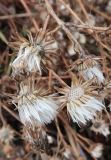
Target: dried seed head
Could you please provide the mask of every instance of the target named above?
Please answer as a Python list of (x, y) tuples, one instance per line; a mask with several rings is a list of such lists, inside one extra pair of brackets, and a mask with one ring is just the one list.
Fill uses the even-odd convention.
[(14, 136), (14, 131), (7, 125), (5, 126), (3, 126), (0, 130), (0, 141), (4, 144), (8, 144), (13, 140)]
[(42, 30), (40, 30), (35, 38), (33, 38), (31, 33), (29, 33), (28, 38), (29, 36), (29, 40), (24, 39), (20, 38), (21, 41), (21, 45), (19, 41), (18, 44), (19, 45), (20, 45), (19, 51), (16, 59), (11, 64), (13, 72), (13, 76), (14, 76), (26, 73), (34, 72), (39, 72), (40, 74), (42, 73), (41, 68), (41, 63), (43, 58), (48, 56), (47, 53), (55, 53), (58, 48), (56, 41), (50, 36), (49, 36), (47, 32), (45, 32)]
[(99, 143), (99, 144), (92, 145), (90, 149), (90, 154), (91, 152), (92, 157), (96, 158), (100, 158), (102, 155), (103, 149), (103, 145)]
[(30, 84), (28, 87), (28, 84), (21, 83), (20, 88), (19, 96), (18, 96), (17, 100), (18, 104), (17, 108), (18, 108), (20, 118), (22, 123), (25, 125), (35, 126), (39, 124), (45, 125), (46, 124), (51, 123), (51, 121), (55, 118), (57, 114), (57, 110), (59, 106), (57, 102), (54, 100), (54, 96), (53, 95), (45, 96), (40, 89), (39, 89), (35, 91), (30, 86)]
[(93, 121), (93, 125), (91, 126), (91, 130), (95, 132), (97, 134), (101, 134), (105, 136), (108, 136), (110, 133), (109, 127), (108, 123), (104, 122), (106, 121), (101, 119), (96, 119)]
[(96, 61), (99, 59), (95, 58), (96, 59), (89, 57), (87, 57), (83, 59), (79, 59), (76, 63), (75, 65), (77, 66), (77, 69), (79, 73), (83, 76), (85, 80), (89, 80), (95, 77), (96, 77), (95, 82), (99, 83), (99, 84), (104, 82), (104, 77), (102, 71), (100, 70), (99, 63)]
[(87, 124), (85, 123), (89, 120), (92, 120), (96, 114), (97, 111), (101, 111), (104, 107), (104, 105), (96, 99), (94, 94), (95, 88), (96, 87), (91, 86), (91, 84), (93, 81), (94, 80), (90, 81), (92, 80), (83, 83), (76, 79), (77, 80), (72, 80), (72, 85), (73, 86), (64, 88), (57, 90), (62, 94), (64, 94), (64, 96), (62, 96), (64, 102), (65, 101), (67, 105), (67, 109), (73, 121), (78, 123), (79, 125), (80, 123)]

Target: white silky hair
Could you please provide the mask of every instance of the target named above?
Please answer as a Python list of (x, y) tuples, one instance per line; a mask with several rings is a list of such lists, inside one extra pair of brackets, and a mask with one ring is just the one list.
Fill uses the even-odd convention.
[[(101, 120), (95, 120), (95, 121), (92, 126), (91, 128), (92, 132), (93, 130), (97, 135), (98, 133), (104, 135), (105, 137), (109, 135), (110, 133), (109, 126), (105, 121), (100, 119)], [(100, 125), (97, 127), (95, 127), (96, 122), (98, 124)]]
[(72, 101), (68, 102), (67, 105), (67, 109), (73, 121), (77, 123), (78, 124), (83, 123), (81, 124), (86, 124), (87, 122), (88, 121), (93, 119), (96, 114), (97, 111), (101, 111), (103, 109), (104, 105), (95, 98), (90, 96), (88, 96), (88, 100), (84, 103), (82, 103), (78, 106), (76, 102)]
[(93, 66), (93, 67), (85, 69), (83, 72), (83, 77), (84, 75), (85, 80), (89, 80), (93, 78), (95, 75), (97, 78), (98, 83), (103, 83), (104, 79), (103, 73), (102, 72), (97, 66)]
[(99, 144), (91, 151), (91, 155), (95, 158), (100, 158), (102, 156), (103, 146), (102, 144)]
[(56, 101), (55, 101), (50, 97), (37, 97), (31, 100), (29, 100), (29, 98), (24, 96), (23, 100), (22, 98), (22, 104), (20, 101), (18, 104), (18, 109), (20, 118), (23, 124), (26, 125), (29, 123), (32, 125), (33, 125), (33, 122), (37, 122), (39, 124), (47, 124), (51, 122), (56, 117), (57, 113), (58, 105)]
[(20, 66), (21, 60), (23, 63), (24, 59), (24, 53), (26, 45), (26, 43), (23, 43), (20, 47), (16, 58), (14, 60), (11, 65), (15, 68)]
[(105, 137), (109, 135), (110, 133), (109, 127), (104, 124), (100, 127), (99, 133), (104, 135)]
[(14, 70), (21, 70), (22, 66), (22, 64), (24, 65), (26, 70), (30, 72), (40, 71), (39, 72), (41, 75), (41, 68), (40, 66), (41, 58), (36, 49), (34, 53), (32, 50), (32, 47), (28, 47), (28, 45), (24, 50), (23, 47), (20, 47), (17, 58), (12, 62), (12, 66)]

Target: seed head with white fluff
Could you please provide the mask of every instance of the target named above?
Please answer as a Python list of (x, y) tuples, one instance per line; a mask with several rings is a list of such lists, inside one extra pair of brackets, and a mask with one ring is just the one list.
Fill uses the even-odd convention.
[(110, 133), (110, 131), (108, 123), (104, 122), (106, 121), (102, 119), (97, 119), (99, 118), (95, 119), (94, 119), (92, 127), (91, 125), (91, 130), (95, 132), (97, 134), (101, 134), (105, 136), (106, 138)]
[(83, 77), (85, 80), (90, 80), (95, 77), (96, 77), (95, 82), (99, 84), (104, 82), (105, 79), (102, 72), (100, 68), (100, 66), (98, 62), (99, 58), (86, 57), (86, 58), (81, 59), (77, 60), (74, 66), (73, 65), (73, 69), (75, 65), (76, 66), (78, 71)]
[(12, 63), (11, 65), (13, 73), (13, 76), (15, 76), (19, 74), (24, 74), (24, 72), (26, 73), (35, 72), (33, 73), (37, 72), (41, 74), (40, 75), (42, 74), (41, 64), (42, 60), (47, 58), (48, 60), (48, 54), (51, 53), (55, 53), (58, 48), (56, 41), (52, 38), (52, 36), (47, 35), (48, 33), (43, 31), (41, 28), (37, 35), (34, 39), (31, 33), (28, 34), (29, 40), (28, 40), (24, 38), (20, 38), (20, 41), (16, 42), (17, 47), (18, 45), (19, 51), (16, 58), (15, 59)]
[(97, 144), (91, 146), (90, 151), (90, 152), (92, 156), (92, 157), (97, 158), (97, 159), (101, 157), (103, 152), (103, 145), (101, 143), (97, 143)]
[(63, 94), (63, 96), (61, 96), (63, 102), (64, 101), (65, 101), (67, 106), (67, 110), (69, 113), (73, 121), (77, 123), (78, 124), (86, 124), (87, 122), (87, 121), (91, 120), (96, 116), (96, 112), (99, 111), (101, 111), (104, 107), (104, 106), (101, 102), (100, 103), (96, 97), (95, 99), (95, 93), (93, 93), (95, 89), (95, 87), (93, 86), (91, 86), (91, 84), (93, 80), (90, 80), (83, 83), (83, 82), (78, 80), (75, 78), (73, 78), (71, 87), (68, 86), (64, 88), (58, 89), (59, 93)]
[(17, 107), (18, 109), (21, 122), (26, 126), (27, 125), (36, 126), (38, 124), (44, 125), (50, 123), (55, 118), (57, 114), (58, 104), (54, 99), (54, 96), (52, 95), (46, 96), (41, 93), (40, 89), (34, 91), (30, 86), (23, 84), (20, 86), (20, 90), (19, 95), (17, 99), (17, 103), (18, 103)]

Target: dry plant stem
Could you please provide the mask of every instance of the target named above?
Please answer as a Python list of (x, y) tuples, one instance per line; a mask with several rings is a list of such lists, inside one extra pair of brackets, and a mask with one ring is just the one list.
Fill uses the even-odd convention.
[(78, 160), (79, 160), (80, 154), (78, 150), (77, 151), (77, 146), (75, 146), (74, 141), (72, 135), (69, 130), (66, 129), (66, 132), (68, 136), (69, 141), (72, 147), (74, 153), (73, 153), (75, 158)]
[[(16, 24), (15, 24), (13, 19), (9, 19), (11, 20), (9, 21), (11, 24), (10, 28), (11, 28), (13, 34), (19, 37), (18, 29), (17, 28)], [(9, 46), (11, 45), (9, 44), (8, 44)]]
[[(38, 80), (42, 79), (40, 80), (46, 80), (50, 78), (48, 77), (37, 77), (34, 79)], [(60, 76), (59, 75), (60, 79), (69, 79), (71, 77), (68, 75), (64, 76)], [(53, 79), (56, 79), (55, 76), (50, 77)], [(51, 71), (52, 73), (52, 70)]]
[(46, 19), (43, 27), (43, 31), (45, 32), (47, 28), (49, 20), (50, 20), (50, 15), (48, 15)]
[(89, 18), (89, 17), (85, 8), (83, 4), (82, 0), (76, 0), (80, 6), (80, 7), (82, 10), (86, 18), (87, 21)]
[(95, 38), (98, 43), (104, 48), (108, 50), (110, 52), (111, 52), (111, 48), (110, 48), (106, 45), (103, 43), (102, 42), (97, 34), (96, 33), (96, 37)]
[(83, 144), (83, 141), (82, 143), (79, 139), (78, 142), (84, 149), (84, 151), (85, 149), (88, 154), (89, 152), (89, 154), (92, 158), (94, 160), (98, 160), (96, 158), (92, 157), (90, 152), (88, 148)]
[(49, 91), (51, 91), (51, 87), (52, 77), (52, 72), (53, 71), (49, 70), (49, 78), (47, 79), (49, 79), (48, 83), (49, 89)]
[(109, 120), (111, 126), (111, 117), (106, 108), (104, 110)]
[[(75, 19), (78, 20), (79, 20), (79, 21), (81, 25), (85, 25), (85, 24), (78, 16), (68, 5), (65, 5), (67, 4), (63, 1), (65, 0), (58, 0), (61, 1), (68, 10), (72, 15), (72, 17), (73, 15)], [(88, 29), (88, 32), (92, 33), (92, 30)]]
[(61, 140), (60, 138), (59, 140), (59, 135), (57, 133), (57, 149), (55, 154), (56, 158), (57, 156), (60, 151), (60, 148), (62, 147), (60, 147), (62, 143)]
[(102, 12), (98, 10), (94, 7), (90, 5), (86, 4), (89, 9), (94, 11), (96, 13), (103, 17), (109, 21), (111, 21), (111, 16), (109, 16)]
[(89, 29), (99, 32), (107, 31), (111, 30), (111, 29), (110, 25), (109, 27), (101, 27), (89, 26), (85, 24), (81, 25), (83, 24), (80, 25), (72, 23), (67, 23), (66, 26), (68, 26), (73, 27), (73, 26), (78, 28)]
[[(98, 42), (106, 49), (110, 52), (111, 52), (111, 49), (101, 42), (98, 36), (97, 37), (96, 39), (95, 35), (94, 37), (92, 33), (93, 33), (91, 29), (88, 29), (87, 32), (92, 35), (94, 39)], [(71, 14), (75, 17), (75, 12), (69, 7), (67, 7), (67, 8)], [(65, 6), (67, 6), (65, 2), (62, 0), (58, 0), (63, 2)], [(82, 23), (80, 22), (82, 25), (86, 25), (82, 22)], [(76, 15), (76, 17), (77, 17), (77, 16)]]
[(80, 139), (85, 142), (88, 146), (90, 146), (92, 142), (87, 138), (82, 136), (79, 134), (77, 134), (78, 139)]
[(3, 126), (7, 124), (6, 123), (4, 116), (3, 118), (2, 107), (0, 103), (0, 118), (2, 122)]
[(12, 111), (1, 102), (0, 101), (1, 107), (2, 107), (9, 113), (16, 119), (21, 123), (21, 122), (18, 116)]
[[(64, 63), (66, 67), (67, 70), (69, 67), (67, 62), (63, 55), (62, 54), (62, 58)], [(71, 77), (75, 74), (69, 70), (68, 69), (68, 73), (70, 74), (70, 78)]]
[(48, 0), (45, 0), (48, 12), (49, 12), (56, 21), (58, 24), (64, 31), (70, 40), (74, 45), (75, 48), (74, 48), (77, 53), (82, 53), (83, 55), (84, 52), (79, 43), (78, 42), (71, 33), (66, 26), (65, 26), (63, 21), (59, 19), (57, 15), (55, 13), (50, 4)]
[(64, 86), (69, 87), (57, 74), (52, 70), (51, 71), (52, 73), (59, 82)]
[[(74, 139), (75, 139), (75, 142), (77, 142), (78, 141), (78, 137), (81, 138), (82, 141), (84, 141), (86, 144), (90, 146), (91, 143), (93, 143), (88, 138), (86, 138), (80, 135), (75, 133), (75, 131), (70, 126), (67, 121), (65, 120), (64, 116), (59, 116), (59, 117), (62, 121), (66, 127), (66, 130), (69, 130), (71, 134), (72, 133)], [(68, 128), (68, 129), (67, 129)]]
[[(93, 27), (94, 28), (92, 29), (92, 27), (88, 26), (90, 27), (88, 29), (87, 27), (87, 32), (92, 35), (93, 33), (93, 31), (91, 30), (100, 30), (99, 29), (98, 27)], [(78, 17), (76, 13), (68, 6), (67, 8), (69, 11), (74, 17), (75, 18), (77, 18)], [(80, 20), (79, 22), (81, 23), (81, 26), (86, 26), (84, 22)], [(67, 6), (66, 3), (62, 0), (58, 0), (60, 1), (66, 6)], [(109, 50), (107, 46), (102, 43), (101, 45), (102, 45), (107, 49)], [(109, 31), (110, 27), (104, 29), (107, 30), (108, 29)], [(104, 27), (100, 28), (103, 29), (103, 28)], [(93, 38), (95, 38), (94, 36)], [(79, 17), (79, 19), (80, 19), (80, 18)], [(77, 26), (77, 25), (76, 24), (76, 26)]]
[(15, 18), (19, 18), (28, 17), (32, 17), (33, 15), (33, 17), (37, 15), (37, 13), (22, 13), (20, 14), (8, 15), (0, 16), (0, 20), (3, 20)]
[[(31, 12), (29, 8), (25, 2), (25, 0), (20, 0), (20, 1), (24, 7), (27, 12), (27, 13), (31, 14)], [(36, 21), (35, 21), (34, 17), (30, 17), (30, 19), (32, 22), (37, 32), (39, 29), (39, 27)]]
[(67, 122), (66, 130), (69, 130), (72, 135), (74, 143), (76, 144), (76, 147), (79, 151), (79, 146), (77, 144), (79, 143), (77, 142), (78, 140), (77, 134), (74, 129), (73, 130)]
[[(13, 33), (17, 32), (17, 28), (15, 23), (13, 19), (9, 19), (8, 22), (8, 23), (10, 27), (11, 33)], [(6, 12), (7, 15), (9, 12)], [(8, 16), (9, 16), (9, 15), (8, 14)], [(1, 17), (2, 17), (2, 16), (1, 15)]]
[(65, 148), (69, 147), (68, 146), (64, 139), (60, 129), (59, 126), (57, 119), (56, 120), (56, 125), (59, 136), (61, 140), (64, 145)]
[[(75, 131), (71, 128), (69, 124), (66, 120), (63, 114), (60, 116), (59, 117), (64, 124), (65, 129), (69, 131), (71, 132), (69, 133), (72, 133), (74, 139), (72, 140), (75, 141), (75, 145), (77, 141), (77, 137)], [(76, 145), (76, 147), (77, 147), (77, 146)]]
[(73, 9), (74, 9), (74, 1), (73, 0), (69, 0), (70, 7)]
[[(110, 78), (108, 73), (108, 68), (107, 68), (107, 58), (109, 58), (111, 60), (111, 56), (109, 54), (105, 52), (105, 50), (102, 47), (100, 47), (100, 52), (102, 57), (103, 57), (103, 61), (104, 63), (103, 63), (103, 68), (104, 70), (103, 71), (105, 74), (107, 79), (110, 80)], [(108, 56), (107, 56), (108, 55)], [(109, 57), (110, 57), (110, 58)]]
[(109, 79), (108, 72), (106, 64), (106, 56), (105, 56), (103, 48), (100, 46), (99, 48), (101, 56), (102, 57), (104, 58), (102, 58), (103, 64), (102, 62), (103, 66), (103, 71), (105, 74), (108, 80), (108, 77)]
[[(111, 60), (111, 56), (104, 50), (104, 54), (107, 58)], [(108, 69), (108, 68), (107, 67), (107, 69)]]
[[(97, 36), (97, 38), (95, 36), (93, 36), (93, 33), (91, 29), (89, 29), (87, 31), (89, 34), (93, 36), (93, 37), (96, 41), (99, 42), (99, 44), (101, 44), (104, 48), (107, 49), (109, 52), (111, 52), (111, 49), (104, 44), (100, 41), (99, 37)], [(75, 16), (75, 12), (69, 7), (67, 8), (73, 16)], [(65, 2), (63, 0), (59, 0), (65, 3), (64, 4), (66, 6)], [(84, 25), (83, 21), (81, 24)], [(73, 14), (74, 13), (74, 14)], [(77, 16), (76, 16), (77, 17)], [(84, 53), (84, 52), (83, 52)], [(85, 55), (85, 54), (84, 55)]]
[[(58, 0), (61, 1), (68, 10), (72, 15), (72, 17), (73, 15), (75, 19), (79, 21), (81, 25), (85, 25), (85, 24), (78, 16), (68, 5), (65, 5), (67, 4), (63, 1), (65, 0)], [(93, 32), (91, 30), (87, 30), (91, 33)]]
[[(87, 144), (90, 146), (91, 142), (87, 138), (81, 136), (82, 136), (77, 134), (77, 136), (75, 135), (75, 131), (68, 125), (67, 121), (65, 121), (65, 119), (63, 117), (60, 117), (60, 118), (63, 122), (65, 124), (66, 127), (65, 129), (66, 129), (66, 131), (69, 130), (70, 133), (72, 134), (73, 138), (75, 138), (75, 141), (78, 142), (90, 154), (90, 152), (89, 149), (85, 145), (80, 139), (78, 139), (78, 137), (81, 138)], [(76, 148), (77, 148), (77, 145)], [(77, 137), (77, 136), (79, 136)]]
[(56, 28), (51, 31), (48, 32), (47, 35), (51, 35), (58, 31), (60, 28), (60, 26), (57, 26)]
[(33, 151), (31, 151), (25, 155), (22, 159), (25, 160), (32, 154), (33, 154)]
[(69, 5), (68, 5), (63, 1), (65, 0), (59, 0), (60, 2), (64, 4), (64, 5), (70, 12), (75, 18), (75, 19), (81, 23), (82, 24), (84, 24), (75, 12), (73, 11), (72, 10)]

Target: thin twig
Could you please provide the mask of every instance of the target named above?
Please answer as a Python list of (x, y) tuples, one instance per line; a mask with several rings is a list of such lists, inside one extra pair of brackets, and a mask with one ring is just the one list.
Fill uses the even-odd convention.
[(64, 4), (64, 5), (70, 12), (75, 18), (75, 19), (81, 23), (82, 24), (84, 24), (75, 12), (73, 11), (72, 10), (69, 5), (68, 5), (63, 1), (65, 0), (59, 0), (60, 2)]
[(61, 20), (59, 18), (55, 13), (50, 4), (48, 0), (45, 0), (48, 12), (49, 12), (56, 21), (58, 24), (64, 31), (67, 35), (70, 40), (73, 44), (74, 46), (75, 52), (83, 55), (84, 53), (84, 51), (78, 42), (68, 29), (64, 24), (65, 23)]
[(0, 20), (10, 19), (14, 18), (18, 18), (29, 17), (33, 17), (37, 15), (37, 13), (22, 13), (20, 14), (8, 15), (0, 16)]
[(98, 10), (93, 6), (86, 4), (89, 9), (94, 11), (96, 13), (103, 17), (109, 21), (111, 21), (111, 16), (106, 15), (102, 10), (102, 12)]
[(54, 75), (57, 80), (63, 85), (67, 87), (69, 87), (57, 74), (52, 70), (51, 70), (53, 75)]
[(100, 32), (111, 30), (111, 29), (110, 25), (109, 27), (98, 27), (86, 25), (87, 24), (80, 25), (72, 23), (66, 23), (66, 26), (73, 27), (81, 28), (86, 29), (90, 29), (95, 31)]
[(21, 123), (21, 122), (17, 114), (16, 114), (7, 107), (1, 102), (0, 101), (1, 106), (9, 113), (16, 119)]
[[(27, 12), (27, 13), (31, 14), (31, 12), (29, 8), (25, 2), (25, 0), (20, 0), (20, 1), (24, 7)], [(37, 23), (34, 18), (35, 17), (29, 17), (32, 22), (33, 23), (36, 30), (37, 32), (39, 29), (39, 27)]]
[(58, 132), (60, 138), (66, 149), (67, 146), (68, 148), (68, 146), (64, 139), (60, 129), (59, 126), (57, 119), (56, 121), (56, 125)]
[(87, 21), (89, 18), (89, 17), (85, 8), (82, 1), (80, 0), (76, 0), (78, 3), (83, 12), (84, 16), (85, 15)]

